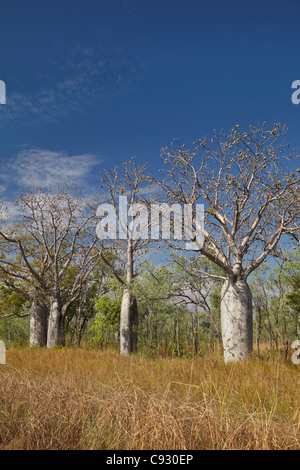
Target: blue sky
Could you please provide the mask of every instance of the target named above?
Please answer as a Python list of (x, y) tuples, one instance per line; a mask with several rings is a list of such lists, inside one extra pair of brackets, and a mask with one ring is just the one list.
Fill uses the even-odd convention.
[(237, 123), (243, 128), (265, 121), (271, 126), (275, 121), (288, 125), (288, 141), (300, 148), (300, 105), (291, 104), (292, 82), (300, 78), (299, 46), (300, 42), (300, 0), (209, 1), (175, 0), (12, 0), (1, 3), (0, 60), (0, 79), (6, 82), (6, 105), (0, 105), (0, 198), (8, 201), (16, 194), (36, 184), (48, 187), (51, 183), (77, 180), (89, 192), (98, 191), (98, 175), (101, 168), (120, 163), (132, 156), (150, 163), (154, 174), (161, 164), (160, 149), (175, 139), (190, 146), (193, 141), (217, 129), (229, 129)]

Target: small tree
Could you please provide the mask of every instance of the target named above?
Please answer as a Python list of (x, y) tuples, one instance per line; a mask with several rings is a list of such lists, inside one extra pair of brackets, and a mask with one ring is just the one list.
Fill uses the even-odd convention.
[[(96, 304), (99, 297), (106, 294), (109, 290), (107, 283), (108, 278), (107, 273), (107, 266), (99, 261), (99, 263), (96, 267), (84, 281), (81, 290), (79, 298), (70, 306), (66, 319), (66, 334), (69, 337), (71, 342), (78, 347), (80, 346), (84, 334), (87, 330), (90, 322), (92, 321), (96, 314)], [(71, 279), (65, 279), (66, 286), (71, 285), (76, 274), (72, 268), (71, 270), (72, 274), (70, 274)], [(66, 289), (63, 295), (63, 301), (67, 294)]]
[(96, 315), (90, 330), (93, 334), (93, 340), (98, 343), (102, 345), (105, 340), (107, 330), (111, 330), (115, 338), (115, 336), (119, 329), (120, 325), (120, 315), (122, 299), (121, 296), (115, 299), (111, 298), (107, 295), (98, 298), (95, 304)]
[(296, 338), (300, 339), (300, 249), (298, 248), (291, 257), (292, 258), (292, 262), (287, 263), (286, 272), (286, 276), (291, 288), (287, 296), (287, 300), (288, 304), (292, 310), (293, 314), (293, 321), (294, 327), (293, 332)]

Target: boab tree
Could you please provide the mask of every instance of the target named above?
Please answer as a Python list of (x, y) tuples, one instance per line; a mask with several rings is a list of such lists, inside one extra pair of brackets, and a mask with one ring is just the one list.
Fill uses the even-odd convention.
[[(47, 339), (47, 317), (48, 311), (44, 300), (45, 296), (46, 284), (44, 276), (45, 272), (45, 259), (38, 247), (33, 244), (31, 240), (23, 235), (19, 241), (12, 237), (11, 231), (7, 228), (5, 234), (1, 231), (0, 244), (1, 253), (0, 268), (0, 277), (1, 283), (21, 298), (31, 303), (30, 314), (30, 346), (37, 346), (42, 347), (46, 345)], [(8, 316), (19, 315), (16, 310)], [(34, 269), (32, 265), (32, 255), (34, 252)], [(20, 316), (28, 316), (26, 313)]]
[(250, 126), (248, 132), (242, 132), (238, 125), (226, 135), (223, 130), (218, 134), (215, 130), (211, 138), (205, 137), (194, 142), (195, 148), (190, 152), (184, 145), (177, 148), (163, 149), (162, 153), (165, 163), (169, 165), (165, 178), (160, 184), (166, 190), (167, 200), (193, 204), (200, 201), (205, 205), (204, 228), (204, 245), (198, 247), (198, 252), (212, 261), (222, 269), (224, 282), (221, 295), (221, 322), (225, 361), (244, 360), (252, 350), (252, 297), (247, 281), (249, 276), (269, 255), (281, 256), (279, 241), (287, 234), (293, 233), (299, 213), (299, 176), (290, 166), (294, 164), (291, 158), (300, 158), (292, 154), (284, 140), (285, 128), (275, 123), (271, 130), (267, 130), (264, 125), (257, 127)]
[[(59, 189), (56, 193), (38, 188), (19, 197), (16, 202), (20, 216), (18, 222), (0, 233), (5, 242), (11, 245), (11, 250), (17, 251), (13, 264), (9, 255), (2, 264), (2, 270), (9, 271), (9, 276), (25, 280), (27, 276), (34, 291), (39, 293), (33, 303), (32, 328), (36, 330), (44, 331), (45, 316), (44, 311), (44, 297), (49, 298), (49, 310), (47, 340), (47, 346), (51, 348), (58, 345), (64, 344), (64, 329), (65, 319), (69, 308), (78, 298), (84, 282), (100, 260), (94, 248), (97, 239), (94, 230), (90, 230), (90, 224), (93, 220), (93, 214), (74, 186)], [(71, 268), (74, 272), (74, 276), (68, 276)], [(72, 283), (66, 283), (67, 278), (71, 279)], [(16, 282), (10, 286), (16, 289)]]
[[(0, 233), (0, 282), (20, 298), (30, 302), (31, 306), (29, 314), (22, 314), (21, 316), (30, 316), (30, 346), (45, 346), (47, 341), (47, 317), (48, 311), (44, 301), (45, 297), (46, 285), (45, 275), (46, 273), (46, 260), (43, 253), (31, 237), (22, 230), (22, 223), (18, 222), (12, 222), (11, 217), (7, 213), (3, 204), (3, 212), (6, 213), (2, 221), (2, 225)], [(7, 315), (11, 316), (20, 316), (16, 309), (11, 313)], [(19, 215), (22, 218), (21, 212)]]
[[(123, 292), (120, 316), (120, 354), (125, 355), (136, 352), (137, 348), (138, 311), (136, 298), (132, 292), (131, 286), (135, 275), (134, 265), (137, 260), (136, 254), (141, 255), (148, 241), (148, 214), (146, 206), (141, 203), (142, 199), (141, 194), (146, 185), (148, 178), (145, 172), (146, 164), (137, 164), (132, 157), (128, 162), (124, 162), (122, 167), (115, 166), (114, 168), (105, 170), (101, 175), (101, 186), (104, 190), (106, 203), (99, 206), (97, 213), (98, 222), (97, 231), (100, 242), (98, 246), (98, 251), (102, 260), (110, 268), (112, 275), (123, 285)], [(110, 262), (113, 254), (116, 262)], [(120, 261), (118, 270), (116, 260)], [(122, 271), (126, 273), (124, 278), (122, 275)]]

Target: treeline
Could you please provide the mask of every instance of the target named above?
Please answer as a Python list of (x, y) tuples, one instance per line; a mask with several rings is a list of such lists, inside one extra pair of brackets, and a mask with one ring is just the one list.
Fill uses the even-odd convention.
[[(136, 297), (139, 315), (138, 330), (138, 349), (141, 353), (152, 356), (194, 357), (205, 353), (208, 347), (222, 344), (220, 315), (221, 299), (221, 282), (198, 279), (187, 271), (187, 261), (182, 257), (173, 259), (168, 266), (158, 266), (145, 262), (144, 267), (135, 278), (131, 288)], [(292, 342), (296, 339), (300, 339), (300, 249), (289, 254), (291, 261), (262, 265), (250, 280), (253, 298), (254, 330), (254, 341), (258, 354), (267, 344), (271, 350), (283, 350), (287, 356)], [(103, 265), (93, 271), (83, 287), (80, 297), (72, 304), (66, 315), (65, 324), (65, 344), (70, 347), (107, 348), (119, 348), (120, 324), (120, 317), (122, 298), (122, 286)], [(24, 346), (30, 344), (30, 323), (31, 303), (20, 294), (2, 284), (0, 288), (0, 338), (15, 346)], [(73, 281), (67, 280), (65, 284), (66, 293), (70, 288)], [(70, 280), (76, 268), (70, 266)], [(211, 262), (211, 272), (217, 271)], [(120, 269), (119, 276), (124, 275)], [(47, 311), (50, 306), (47, 301)]]
[[(16, 198), (14, 218), (5, 218), (5, 203), (0, 234), (0, 324), (2, 339), (29, 342), (31, 346), (94, 345), (102, 348), (114, 345), (119, 348), (121, 354), (131, 354), (140, 350), (152, 354), (173, 354), (180, 357), (201, 354), (205, 345), (222, 344), (225, 361), (245, 360), (252, 349), (255, 340), (258, 350), (266, 340), (273, 349), (284, 347), (287, 356), (290, 343), (299, 337), (299, 236), (300, 202), (298, 156), (285, 141), (285, 128), (278, 123), (270, 129), (251, 126), (246, 133), (237, 126), (227, 134), (222, 131), (195, 141), (193, 150), (187, 150), (185, 145), (162, 150), (163, 166), (159, 178), (149, 174), (147, 165), (131, 159), (119, 167), (108, 168), (100, 176), (100, 195), (89, 200), (82, 196), (76, 185), (49, 190), (35, 188)], [(156, 263), (151, 263), (152, 256), (156, 256)]]

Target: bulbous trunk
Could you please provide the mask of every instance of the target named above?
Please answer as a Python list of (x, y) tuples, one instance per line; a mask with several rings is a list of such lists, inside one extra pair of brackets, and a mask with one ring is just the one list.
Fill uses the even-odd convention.
[(250, 289), (246, 281), (240, 279), (234, 282), (228, 279), (224, 284), (221, 293), (221, 318), (222, 336), (225, 362), (242, 361), (246, 359), (248, 355), (253, 349), (253, 326), (252, 303), (252, 297)]
[(42, 299), (35, 299), (32, 303), (30, 311), (30, 346), (33, 347), (35, 346), (42, 347), (46, 346), (47, 340), (47, 307)]
[(128, 355), (132, 353), (137, 352), (137, 339), (138, 319), (138, 315), (137, 302), (135, 297), (127, 290), (125, 290), (123, 295), (121, 307), (120, 322), (120, 354), (124, 355)]
[(48, 328), (47, 347), (52, 348), (58, 346), (65, 346), (65, 321), (64, 316), (62, 313), (62, 302), (59, 296), (50, 299), (50, 310), (49, 315)]
[[(125, 289), (123, 294), (121, 307), (120, 320), (120, 355), (128, 355), (137, 352), (138, 336), (138, 311), (136, 298), (131, 293), (129, 289)], [(134, 277), (133, 270), (133, 251), (132, 240), (128, 239), (127, 256), (127, 271), (126, 280), (128, 285), (131, 283)]]

